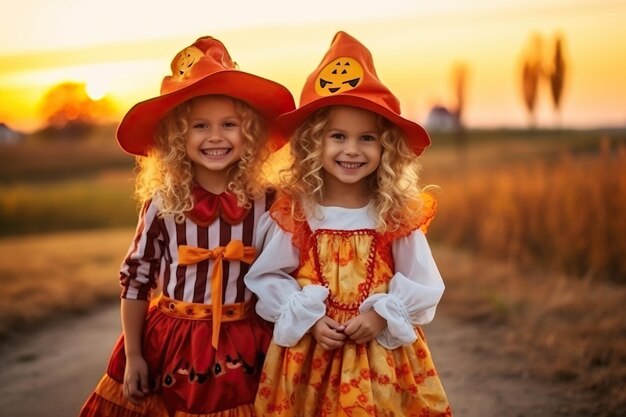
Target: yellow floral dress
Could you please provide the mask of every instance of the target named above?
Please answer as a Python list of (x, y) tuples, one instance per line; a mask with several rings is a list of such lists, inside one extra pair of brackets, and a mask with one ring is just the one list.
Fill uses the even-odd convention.
[[(340, 349), (325, 351), (308, 332), (292, 347), (281, 346), (273, 341), (268, 351), (255, 404), (256, 416), (344, 416), (348, 417), (371, 416), (414, 416), (418, 417), (451, 416), (449, 405), (432, 360), (423, 332), (419, 326), (415, 326), (416, 339), (413, 343), (393, 349), (386, 348), (376, 340), (363, 344), (357, 344), (349, 340)], [(292, 234), (292, 241), (299, 250), (300, 266), (291, 274), (302, 288), (313, 285), (328, 288), (328, 296), (325, 301), (325, 314), (341, 323), (359, 314), (359, 309), (366, 299), (374, 295), (387, 293), (394, 271), (391, 243), (394, 239), (420, 227), (425, 228), (435, 213), (434, 200), (429, 200), (414, 223), (393, 234), (381, 234), (370, 228), (348, 230), (320, 229), (312, 231), (307, 222), (294, 222), (288, 214), (289, 202), (283, 199), (276, 202), (271, 211), (271, 215), (281, 229)]]

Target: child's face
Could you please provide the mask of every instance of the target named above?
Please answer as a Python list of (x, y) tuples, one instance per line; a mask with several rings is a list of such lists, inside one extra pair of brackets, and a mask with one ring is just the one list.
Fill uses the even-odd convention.
[(372, 112), (354, 107), (338, 106), (333, 109), (328, 126), (323, 136), (322, 166), (326, 173), (325, 179), (329, 185), (333, 182), (337, 182), (344, 184), (356, 184), (365, 185), (367, 177), (377, 170), (380, 163), (382, 150), (379, 129), (377, 123), (377, 116)]
[(188, 130), (185, 136), (187, 154), (194, 166), (197, 181), (203, 177), (214, 177), (215, 173), (226, 173), (228, 168), (240, 159), (245, 139), (242, 134), (241, 120), (235, 109), (233, 100), (227, 97), (219, 96), (204, 96), (193, 100), (188, 118)]

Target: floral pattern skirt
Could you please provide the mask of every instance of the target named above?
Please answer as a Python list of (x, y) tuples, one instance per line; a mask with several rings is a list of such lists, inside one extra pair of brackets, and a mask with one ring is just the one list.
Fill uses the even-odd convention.
[(415, 343), (392, 350), (386, 349), (375, 341), (359, 345), (349, 341), (340, 349), (328, 351), (318, 346), (310, 334), (305, 335), (295, 347), (285, 348), (272, 343), (269, 348), (255, 404), (256, 416), (312, 417), (333, 416), (341, 417), (378, 416), (411, 416), (420, 417), (451, 416), (447, 398), (435, 369), (422, 330), (417, 327), (418, 339)]

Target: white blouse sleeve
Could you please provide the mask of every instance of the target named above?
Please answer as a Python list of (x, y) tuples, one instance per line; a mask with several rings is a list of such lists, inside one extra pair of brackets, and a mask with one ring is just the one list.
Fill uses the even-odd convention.
[(414, 326), (427, 324), (434, 318), (436, 307), (442, 296), (445, 288), (424, 233), (418, 229), (409, 235), (393, 242), (392, 250), (396, 271), (390, 282), (388, 294), (374, 294), (364, 301), (360, 308), (362, 312), (372, 308), (387, 321), (387, 327), (376, 337), (379, 343), (389, 349), (394, 349), (400, 346), (413, 343), (417, 338)]
[(281, 346), (294, 346), (304, 335), (326, 312), (325, 301), (328, 295), (328, 289), (322, 286), (309, 285), (302, 288), (290, 274), (299, 266), (299, 252), (292, 242), (292, 234), (280, 228), (267, 212), (259, 220), (257, 227), (256, 246), (260, 253), (244, 278), (245, 283), (249, 289), (257, 295), (258, 299), (256, 310), (259, 315), (266, 320), (274, 323), (274, 342)]

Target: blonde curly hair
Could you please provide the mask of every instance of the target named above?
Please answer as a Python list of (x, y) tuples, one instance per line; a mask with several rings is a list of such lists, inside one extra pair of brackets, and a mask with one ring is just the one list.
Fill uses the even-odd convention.
[[(377, 230), (384, 232), (397, 230), (420, 210), (422, 205), (421, 193), (432, 186), (421, 188), (419, 185), (421, 165), (418, 158), (406, 143), (406, 138), (403, 132), (384, 117), (377, 115), (377, 124), (379, 129), (382, 151), (380, 164), (376, 171), (369, 176), (369, 184), (372, 191), (372, 199), (377, 215)], [(322, 200), (324, 192), (324, 171), (322, 165), (323, 137), (333, 113), (334, 106), (328, 106), (315, 112), (295, 131), (290, 140), (291, 154), (291, 164), (281, 172), (280, 179), (283, 190), (289, 195), (299, 197), (292, 199), (292, 215), (302, 221), (305, 213), (297, 211), (297, 204), (301, 202), (305, 211), (312, 212), (314, 206)]]
[[(161, 217), (171, 214), (179, 223), (185, 220), (185, 213), (192, 209), (194, 205), (192, 194), (194, 179), (194, 170), (193, 165), (186, 152), (186, 134), (188, 130), (187, 120), (193, 101), (193, 98), (179, 105), (169, 112), (160, 122), (153, 146), (145, 157), (136, 157), (136, 174), (135, 197), (141, 206), (150, 199), (158, 197), (158, 214)], [(266, 188), (266, 184), (260, 173), (269, 153), (267, 146), (269, 136), (267, 123), (261, 115), (244, 101), (229, 97), (234, 103), (236, 113), (242, 120), (241, 129), (244, 143), (240, 160), (229, 168), (227, 190), (236, 196), (240, 206), (247, 207), (251, 205), (250, 201), (260, 197)]]

